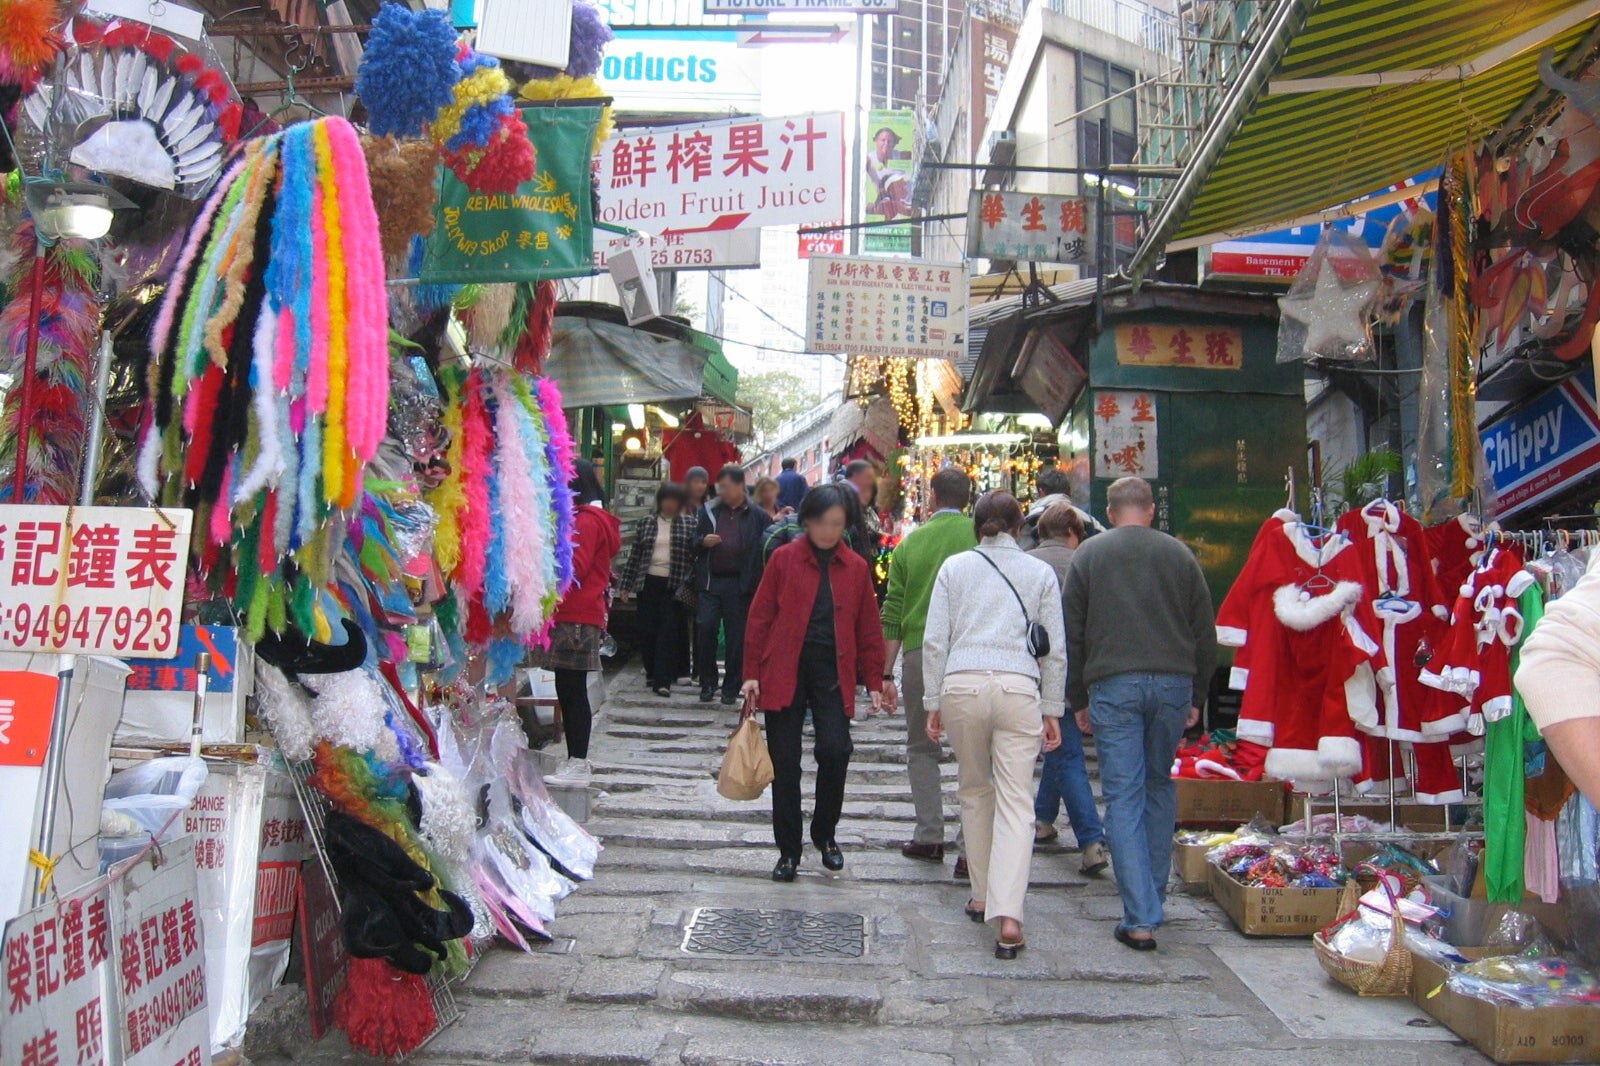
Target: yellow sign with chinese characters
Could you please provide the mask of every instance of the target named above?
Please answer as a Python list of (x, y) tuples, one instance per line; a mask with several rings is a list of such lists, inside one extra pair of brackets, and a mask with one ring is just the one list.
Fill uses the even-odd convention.
[(1243, 370), (1243, 338), (1241, 330), (1227, 327), (1138, 324), (1122, 324), (1115, 328), (1117, 364), (1124, 366), (1179, 367), (1210, 370)]

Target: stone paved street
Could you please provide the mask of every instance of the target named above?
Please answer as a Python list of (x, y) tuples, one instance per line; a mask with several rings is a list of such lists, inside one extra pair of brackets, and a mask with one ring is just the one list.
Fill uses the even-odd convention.
[[(810, 851), (795, 885), (774, 884), (767, 800), (735, 804), (716, 795), (713, 778), (734, 714), (699, 702), (689, 687), (663, 702), (627, 671), (616, 677), (592, 747), (600, 798), (588, 827), (607, 844), (596, 879), (561, 904), (554, 945), (531, 956), (498, 949), (484, 960), (459, 994), (465, 1018), (411, 1059), (418, 1063), (669, 1064), (696, 1066), (783, 1063), (1022, 1066), (1026, 1064), (1206, 1062), (1235, 1066), (1371, 1062), (1432, 1064), (1485, 1062), (1405, 1001), (1360, 1001), (1325, 981), (1306, 941), (1266, 942), (1243, 939), (1211, 903), (1174, 895), (1158, 954), (1135, 954), (1111, 939), (1119, 908), (1112, 879), (1085, 879), (1069, 847), (1042, 848), (1036, 856), (1027, 922), (1029, 949), (1014, 963), (993, 959), (993, 931), (969, 922), (960, 911), (967, 894), (944, 867), (906, 861), (897, 853), (912, 818), (902, 756), (904, 720), (898, 716), (860, 720), (840, 842), (848, 862), (842, 875), (828, 876)], [(867, 943), (860, 957), (764, 958), (687, 952), (684, 932), (699, 908), (789, 909), (862, 916)], [(251, 1053), (256, 1064), (355, 1060), (336, 1036), (315, 1047), (292, 1039)], [(947, 764), (949, 833), (954, 838), (953, 765)]]

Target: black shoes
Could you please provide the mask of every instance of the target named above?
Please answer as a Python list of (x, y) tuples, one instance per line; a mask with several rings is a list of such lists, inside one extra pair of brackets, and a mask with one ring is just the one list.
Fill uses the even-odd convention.
[(704, 703), (710, 703), (714, 701), (716, 693), (714, 689), (702, 687), (699, 696), (699, 702)]
[(1142, 937), (1136, 937), (1119, 924), (1114, 931), (1115, 939), (1127, 947), (1136, 951), (1145, 952), (1157, 950), (1157, 943), (1153, 936)]
[(774, 882), (787, 883), (796, 881), (798, 863), (798, 859), (786, 856), (780, 858), (774, 867), (771, 875)]
[(738, 698), (737, 694), (728, 693), (724, 693), (721, 698), (721, 705), (725, 707), (731, 707), (737, 702)]
[(836, 872), (844, 868), (844, 858), (841, 851), (836, 842), (830, 840), (826, 843), (817, 844), (823, 865), (827, 870)]
[(902, 845), (900, 850), (903, 857), (911, 859), (933, 863), (943, 863), (945, 847), (942, 843), (927, 843), (909, 842)]
[(1026, 942), (1021, 940), (1011, 941), (1002, 938), (997, 940), (995, 950), (995, 957), (1000, 960), (1009, 961), (1017, 959), (1019, 955), (1026, 947)]

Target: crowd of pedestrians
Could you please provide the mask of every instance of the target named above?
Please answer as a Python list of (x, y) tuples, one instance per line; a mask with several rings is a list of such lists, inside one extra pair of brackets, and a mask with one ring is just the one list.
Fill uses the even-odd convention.
[[(1154, 527), (1155, 505), (1149, 483), (1126, 477), (1108, 488), (1106, 528), (1072, 502), (1065, 473), (1050, 467), (1040, 473), (1029, 510), (1004, 491), (974, 498), (967, 473), (950, 466), (931, 476), (922, 520), (888, 555), (887, 582), (874, 580), (885, 541), (876, 503), (879, 471), (864, 459), (847, 464), (834, 482), (811, 487), (789, 459), (777, 478), (762, 478), (747, 492), (743, 468), (692, 469), (683, 484), (663, 483), (614, 583), (619, 599), (638, 598), (637, 645), (650, 689), (665, 699), (685, 676), (698, 682), (700, 701), (760, 714), (773, 767), (772, 825), (779, 856), (771, 876), (793, 882), (805, 853), (801, 764), (805, 725), (811, 723), (817, 772), (809, 834), (826, 870), (842, 870), (846, 859), (836, 840), (852, 748), (851, 725), (862, 690), (874, 710), (905, 711), (907, 768), (916, 826), (900, 850), (906, 859), (943, 864), (951, 847), (958, 853), (954, 876), (971, 881), (966, 916), (995, 927), (997, 958), (1013, 959), (1025, 948), (1024, 911), (1033, 849), (1060, 836), (1056, 821), (1064, 808), (1086, 875), (1112, 870), (1124, 908), (1114, 936), (1132, 950), (1154, 951), (1163, 913), (1176, 815), (1171, 765), (1184, 730), (1196, 724), (1216, 657), (1212, 602), (1193, 552)], [(580, 498), (575, 589), (560, 607), (545, 665), (554, 671), (570, 756), (557, 775), (588, 778), (588, 674), (597, 668), (619, 535), (590, 468), (572, 485)], [(956, 756), (960, 830), (947, 841), (940, 761), (946, 739)], [(1103, 821), (1085, 765), (1087, 737), (1096, 745), (1105, 808)]]

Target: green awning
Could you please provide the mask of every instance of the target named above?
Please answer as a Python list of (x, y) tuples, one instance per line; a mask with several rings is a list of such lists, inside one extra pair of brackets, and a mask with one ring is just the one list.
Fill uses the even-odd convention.
[(702, 382), (702, 389), (705, 394), (730, 405), (735, 405), (739, 374), (738, 370), (727, 359), (716, 341), (704, 334), (696, 333), (692, 339), (698, 344), (698, 338), (705, 338), (705, 344), (699, 346), (708, 348), (709, 356), (706, 360)]
[(1217, 117), (1151, 225), (1131, 269), (1140, 273), (1169, 242), (1203, 243), (1298, 220), (1355, 199), (1440, 165), (1451, 150), (1493, 135), (1530, 97), (1544, 92), (1537, 67), (1539, 54), (1552, 49), (1558, 65), (1596, 30), (1600, 8), (1591, 0), (1280, 0), (1282, 18), (1273, 23)]

